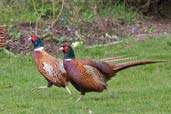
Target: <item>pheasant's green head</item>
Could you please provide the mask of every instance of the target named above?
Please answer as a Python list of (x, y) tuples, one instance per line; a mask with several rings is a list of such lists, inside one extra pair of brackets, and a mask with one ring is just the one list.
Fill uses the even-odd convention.
[(33, 46), (34, 44), (34, 49), (36, 49), (42, 47), (43, 47), (43, 45), (41, 39), (35, 35), (32, 35), (30, 39), (31, 39)]
[(73, 50), (71, 46), (67, 45), (64, 45), (59, 49), (63, 51), (64, 55), (64, 59), (71, 59), (75, 58), (74, 50)]

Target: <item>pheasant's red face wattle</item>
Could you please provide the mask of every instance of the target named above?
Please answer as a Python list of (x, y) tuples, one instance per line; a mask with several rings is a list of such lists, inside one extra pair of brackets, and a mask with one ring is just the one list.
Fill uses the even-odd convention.
[(32, 36), (31, 37), (32, 42), (38, 41), (36, 40), (38, 39), (37, 36), (34, 35)]
[(63, 50), (65, 53), (69, 51), (69, 47), (66, 45), (64, 45), (63, 48)]

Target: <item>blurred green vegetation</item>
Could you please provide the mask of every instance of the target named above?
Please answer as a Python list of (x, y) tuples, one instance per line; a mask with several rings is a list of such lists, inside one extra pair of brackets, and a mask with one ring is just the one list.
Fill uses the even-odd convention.
[(4, 24), (4, 23), (8, 24), (12, 22), (21, 21), (27, 21), (36, 22), (36, 21), (38, 17), (42, 17), (44, 19), (52, 19), (56, 20), (54, 22), (58, 21), (59, 20), (64, 21), (65, 19), (66, 24), (71, 24), (75, 22), (86, 21), (91, 21), (98, 18), (99, 16), (102, 18), (112, 18), (114, 17), (127, 19), (129, 23), (135, 21), (135, 19), (137, 15), (137, 10), (142, 11), (140, 12), (146, 13), (151, 11), (156, 13), (160, 15), (160, 11), (162, 4), (167, 5), (168, 5), (169, 0), (137, 0), (139, 1), (131, 0), (0, 0), (0, 11), (1, 15), (0, 20), (0, 24)]
[(93, 1), (83, 0), (82, 1), (76, 0), (29, 0), (0, 0), (0, 11), (1, 15), (0, 20), (0, 24), (8, 24), (19, 21), (36, 22), (37, 18), (40, 17), (44, 20), (51, 19), (56, 20), (53, 22), (58, 21), (65, 21), (65, 24), (70, 24), (77, 23), (83, 21), (92, 21), (98, 18), (98, 17), (103, 18), (112, 18), (114, 17), (126, 19), (130, 22), (134, 21), (136, 17), (137, 12), (133, 12), (130, 7), (129, 9), (122, 1), (116, 0), (116, 2), (109, 2), (112, 0), (99, 0), (101, 1), (95, 0)]

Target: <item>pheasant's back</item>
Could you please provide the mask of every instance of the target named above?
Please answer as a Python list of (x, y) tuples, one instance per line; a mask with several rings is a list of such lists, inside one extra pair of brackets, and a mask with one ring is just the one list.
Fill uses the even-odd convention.
[(114, 75), (113, 67), (109, 64), (105, 62), (101, 61), (91, 60), (81, 60), (81, 62), (85, 65), (91, 66), (95, 68), (97, 71), (98, 69), (98, 73), (99, 71), (102, 75), (103, 73), (102, 78), (106, 81), (107, 81), (111, 79)]
[(106, 84), (102, 77), (102, 75), (97, 69), (90, 66), (84, 65), (78, 60), (76, 59), (74, 59), (70, 61), (65, 61), (64, 59), (64, 65), (67, 72), (70, 80), (73, 85), (74, 85), (77, 90), (81, 91), (81, 93), (89, 92), (94, 91), (101, 91), (106, 88)]
[(34, 57), (36, 66), (39, 72), (49, 81), (55, 85), (65, 87), (67, 84), (68, 80), (66, 72), (63, 65), (63, 61), (59, 59), (57, 59), (53, 57), (44, 51), (34, 51)]

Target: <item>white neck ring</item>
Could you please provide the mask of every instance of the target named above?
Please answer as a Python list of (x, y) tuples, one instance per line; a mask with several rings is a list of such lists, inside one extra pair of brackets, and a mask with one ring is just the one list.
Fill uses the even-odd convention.
[(34, 49), (34, 51), (41, 51), (45, 48), (44, 47), (41, 47)]

